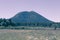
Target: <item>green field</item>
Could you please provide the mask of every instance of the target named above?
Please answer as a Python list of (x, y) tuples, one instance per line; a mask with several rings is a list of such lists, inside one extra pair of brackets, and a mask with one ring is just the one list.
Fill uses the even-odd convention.
[(47, 29), (43, 30), (11, 30), (3, 29), (5, 30), (0, 30), (0, 40), (60, 40), (60, 30), (45, 30)]

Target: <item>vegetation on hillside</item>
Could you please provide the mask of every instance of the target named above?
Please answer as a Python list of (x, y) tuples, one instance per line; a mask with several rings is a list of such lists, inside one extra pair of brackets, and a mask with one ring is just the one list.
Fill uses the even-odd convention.
[[(15, 23), (10, 19), (4, 19), (6, 18), (2, 19), (1, 17), (0, 22), (0, 27), (3, 28), (11, 28), (11, 27), (16, 29), (20, 29), (19, 28), (20, 26), (24, 26), (26, 27), (21, 27), (23, 29), (27, 28), (27, 26), (32, 27), (54, 27), (56, 31), (57, 26), (59, 29), (60, 27), (60, 23), (55, 23), (51, 24), (53, 23), (47, 24), (49, 23), (45, 24), (47, 23)], [(18, 25), (19, 27), (17, 28)], [(1, 27), (2, 26), (4, 27)], [(16, 26), (17, 27), (15, 27), (15, 26)]]

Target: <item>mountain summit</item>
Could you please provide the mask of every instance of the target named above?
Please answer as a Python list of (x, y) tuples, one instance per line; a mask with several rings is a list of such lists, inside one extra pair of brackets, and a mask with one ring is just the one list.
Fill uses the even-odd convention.
[(47, 19), (41, 15), (33, 11), (27, 12), (29, 11), (22, 11), (24, 12), (20, 12), (10, 19), (14, 22), (17, 23), (51, 23), (53, 22)]

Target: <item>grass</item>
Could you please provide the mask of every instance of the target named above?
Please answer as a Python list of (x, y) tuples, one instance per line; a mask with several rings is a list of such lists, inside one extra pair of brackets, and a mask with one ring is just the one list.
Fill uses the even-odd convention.
[(28, 27), (29, 26), (10, 26), (4, 27), (6, 26), (0, 26), (0, 29), (14, 29), (21, 30), (19, 29), (30, 30), (35, 30), (46, 29), (54, 29), (54, 27), (46, 27), (34, 26), (36, 27), (32, 26)]
[(60, 30), (47, 30), (49, 29), (41, 30), (14, 30), (2, 29), (4, 30), (0, 30), (0, 40), (60, 40)]

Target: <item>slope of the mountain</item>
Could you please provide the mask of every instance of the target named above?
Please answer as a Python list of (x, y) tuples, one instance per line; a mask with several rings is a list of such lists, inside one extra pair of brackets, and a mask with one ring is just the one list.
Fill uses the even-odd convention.
[(17, 23), (51, 23), (53, 22), (49, 20), (37, 13), (33, 11), (27, 12), (29, 11), (22, 11), (24, 12), (20, 12), (10, 19), (14, 22)]

